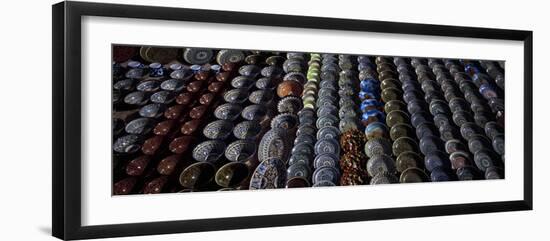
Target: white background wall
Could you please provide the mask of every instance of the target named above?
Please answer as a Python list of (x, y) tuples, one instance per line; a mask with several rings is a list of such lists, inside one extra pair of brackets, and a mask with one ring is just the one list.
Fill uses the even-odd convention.
[[(284, 240), (309, 239), (329, 240), (355, 238), (372, 240), (397, 239), (419, 240), (424, 239), (453, 240), (520, 240), (531, 236), (533, 240), (548, 240), (548, 220), (550, 216), (550, 199), (547, 174), (550, 169), (550, 162), (547, 158), (549, 128), (547, 90), (550, 86), (550, 81), (545, 74), (550, 64), (545, 55), (549, 54), (550, 28), (548, 13), (549, 8), (544, 1), (478, 1), (464, 0), (454, 3), (439, 1), (364, 1), (342, 0), (327, 2), (315, 2), (291, 0), (263, 1), (192, 0), (184, 1), (167, 0), (159, 1), (144, 0), (138, 1), (111, 0), (107, 2), (165, 5), (228, 10), (380, 20), (534, 30), (534, 211), (407, 219), (258, 229), (124, 238), (116, 240), (220, 240)], [(1, 182), (0, 215), (0, 240), (54, 240), (50, 236), (51, 226), (51, 6), (54, 1), (5, 1), (0, 11), (2, 35), (0, 56), (2, 77), (0, 81), (1, 124), (0, 141)]]

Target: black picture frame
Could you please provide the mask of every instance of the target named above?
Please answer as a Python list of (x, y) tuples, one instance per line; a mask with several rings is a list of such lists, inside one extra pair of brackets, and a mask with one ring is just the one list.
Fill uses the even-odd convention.
[[(253, 13), (143, 6), (80, 2), (61, 2), (53, 6), (53, 42), (52, 46), (53, 78), (53, 158), (52, 230), (53, 236), (63, 239), (81, 239), (190, 232), (267, 227), (344, 222), (480, 213), (526, 210), (532, 210), (533, 197), (532, 188), (532, 76), (533, 56), (532, 31), (451, 26), (375, 21)], [(271, 26), (358, 31), (436, 36), (444, 36), (523, 41), (524, 45), (524, 162), (524, 192), (523, 199), (498, 202), (472, 203), (461, 204), (345, 211), (240, 217), (236, 218), (221, 218), (181, 221), (176, 220), (160, 222), (136, 223), (92, 226), (82, 226), (81, 221), (81, 87), (81, 20), (82, 16), (98, 16), (143, 19), (150, 19)]]

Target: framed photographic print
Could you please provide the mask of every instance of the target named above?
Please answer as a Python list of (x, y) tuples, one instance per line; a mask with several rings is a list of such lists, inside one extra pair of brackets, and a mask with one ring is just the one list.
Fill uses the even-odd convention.
[(76, 2), (67, 1), (53, 5), (53, 235), (62, 239), (78, 239), (327, 223), (522, 210), (532, 210), (532, 31), (527, 31), (237, 12), (160, 7)]

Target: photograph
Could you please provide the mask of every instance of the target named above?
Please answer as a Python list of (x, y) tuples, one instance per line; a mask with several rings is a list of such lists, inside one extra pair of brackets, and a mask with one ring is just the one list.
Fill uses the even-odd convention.
[(298, 52), (279, 50), (232, 49), (188, 46), (156, 46), (125, 44), (112, 44), (111, 114), (112, 120), (112, 157), (111, 161), (112, 179), (112, 195), (123, 195), (292, 188), (335, 188), (339, 186), (426, 183), (431, 182), (466, 181), (482, 182), (491, 179), (505, 179), (505, 60), (442, 58), (426, 56), (390, 56), (346, 53)]
[[(533, 31), (523, 19), (525, 25), (499, 24), (509, 19), (472, 15), (468, 18), (455, 17), (456, 11), (441, 11), (459, 21), (437, 22), (427, 14), (417, 15), (427, 19), (381, 17), (351, 14), (355, 8), (329, 7), (322, 13), (284, 11), (270, 11), (281, 4), (269, 5), (270, 10), (208, 8), (173, 2), (159, 5), (66, 1), (52, 5), (52, 136), (52, 208), (51, 235), (64, 240), (186, 233), (195, 233), (201, 237), (212, 231), (243, 230), (233, 237), (223, 235), (213, 240), (252, 237), (281, 238), (275, 235), (251, 234), (250, 230), (296, 230), (289, 236), (316, 233), (325, 238), (325, 225), (320, 232), (307, 229), (322, 224), (339, 225), (335, 230), (365, 224), (382, 235), (374, 238), (383, 238), (397, 226), (402, 231), (394, 234), (405, 238), (429, 225), (433, 236), (451, 237), (447, 228), (459, 226), (480, 227), (477, 234), (492, 237), (483, 224), (494, 221), (501, 226), (511, 225), (509, 220), (526, 220), (510, 214), (487, 214), (501, 212), (533, 212), (533, 172), (546, 170), (534, 167), (533, 138), (533, 106), (546, 103), (535, 98), (533, 84), (534, 69)], [(441, 221), (453, 215), (465, 221), (454, 225)]]

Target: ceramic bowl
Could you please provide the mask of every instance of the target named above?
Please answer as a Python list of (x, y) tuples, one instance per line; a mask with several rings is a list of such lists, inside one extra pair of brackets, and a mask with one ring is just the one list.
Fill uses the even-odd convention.
[(160, 86), (160, 82), (155, 80), (147, 80), (140, 82), (136, 87), (136, 88), (138, 91), (149, 92), (153, 92), (158, 90)]
[(247, 89), (241, 88), (237, 89), (233, 89), (226, 92), (225, 92), (223, 96), (225, 101), (229, 103), (240, 104), (244, 103), (248, 98), (249, 94)]
[(180, 91), (184, 88), (185, 84), (185, 83), (183, 80), (179, 79), (169, 79), (164, 81), (160, 84), (160, 88), (164, 90), (171, 91)]
[(261, 121), (266, 116), (267, 112), (266, 108), (264, 106), (255, 104), (254, 105), (250, 105), (246, 107), (242, 110), (241, 115), (244, 119), (252, 121)]
[(264, 90), (257, 90), (250, 93), (250, 94), (248, 98), (251, 103), (263, 105), (268, 103), (272, 101), (274, 97), (274, 93), (272, 91)]
[(424, 163), (426, 170), (427, 170), (431, 172), (435, 169), (438, 168), (448, 169), (452, 166), (449, 160), (449, 156), (445, 153), (440, 151), (434, 151), (424, 156)]
[(134, 153), (138, 151), (141, 147), (139, 142), (141, 138), (137, 135), (131, 134), (128, 135), (122, 136), (116, 139), (116, 140), (113, 145), (113, 150), (120, 153)]
[(288, 130), (292, 130), (294, 129), (298, 126), (299, 122), (297, 115), (289, 113), (284, 113), (276, 116), (272, 119), (271, 124), (271, 128), (280, 128)]
[(124, 79), (116, 82), (113, 86), (113, 88), (118, 90), (129, 91), (133, 89), (136, 81), (132, 79)]
[(399, 110), (395, 110), (390, 112), (389, 112), (386, 117), (386, 123), (390, 128), (395, 125), (403, 123), (409, 123), (409, 116), (406, 112)]
[(372, 178), (370, 182), (371, 185), (390, 184), (399, 182), (398, 178), (393, 174), (385, 172), (381, 172)]
[(207, 162), (214, 163), (223, 155), (226, 148), (226, 144), (222, 141), (216, 140), (208, 140), (210, 141), (205, 141), (197, 145), (193, 150), (193, 151), (192, 155), (194, 159), (200, 162)]
[(392, 143), (386, 138), (380, 137), (376, 137), (378, 138), (373, 138), (368, 140), (364, 147), (365, 153), (368, 157), (373, 157), (377, 155), (391, 155), (392, 149)]
[(283, 80), (286, 81), (295, 81), (300, 84), (303, 85), (306, 83), (307, 79), (307, 78), (303, 73), (299, 72), (289, 72), (283, 76)]
[(277, 85), (277, 95), (281, 98), (285, 97), (286, 96), (299, 96), (302, 94), (302, 90), (303, 90), (302, 86), (299, 82), (291, 80), (287, 80)]
[(267, 66), (262, 69), (261, 71), (261, 75), (265, 77), (279, 78), (282, 77), (283, 73), (284, 73), (283, 69), (277, 66), (270, 65), (272, 66)]
[(403, 152), (397, 157), (396, 162), (396, 168), (398, 172), (402, 172), (407, 169), (413, 167), (422, 167), (423, 165), (423, 160), (421, 156), (415, 152), (407, 151)]
[(267, 58), (266, 58), (265, 62), (269, 65), (281, 66), (285, 60), (285, 58), (281, 56), (275, 55), (274, 55)]
[(169, 91), (159, 91), (155, 93), (150, 97), (151, 102), (155, 103), (164, 104), (169, 104), (175, 100), (175, 95), (173, 92)]
[(239, 139), (246, 140), (253, 140), (257, 138), (260, 133), (262, 129), (261, 124), (257, 121), (244, 121), (240, 123), (239, 123), (234, 127), (233, 132), (234, 136)]
[(421, 138), (419, 144), (420, 151), (425, 155), (434, 151), (436, 151), (440, 150), (444, 148), (444, 143), (439, 137), (431, 135), (428, 135)]
[(399, 156), (402, 152), (409, 151), (417, 151), (418, 149), (418, 145), (415, 140), (409, 137), (400, 137), (394, 141), (393, 146), (392, 144), (392, 149), (394, 156)]
[(367, 139), (379, 138), (388, 136), (388, 129), (386, 125), (384, 123), (380, 122), (372, 122), (365, 128), (365, 132)]
[(144, 70), (140, 68), (134, 68), (136, 69), (131, 69), (126, 72), (125, 75), (126, 78), (137, 79), (143, 78)]
[(211, 139), (216, 139), (223, 140), (227, 138), (231, 133), (233, 129), (233, 124), (231, 121), (223, 120), (218, 120), (210, 123), (205, 126), (203, 130), (203, 135), (208, 138)]
[(138, 91), (134, 91), (136, 92), (132, 92), (126, 95), (123, 100), (126, 104), (135, 105), (145, 105), (149, 100), (148, 95), (146, 92)]
[(396, 172), (396, 167), (394, 161), (390, 156), (382, 154), (383, 155), (376, 155), (370, 158), (367, 162), (366, 169), (369, 175), (373, 177), (380, 173), (387, 172), (392, 173)]
[(176, 138), (175, 138), (170, 142), (169, 146), (169, 150), (174, 153), (179, 154), (181, 154), (187, 151), (189, 147), (191, 142), (194, 138), (190, 136), (181, 136)]
[(474, 180), (479, 179), (480, 174), (479, 173), (479, 172), (475, 167), (471, 166), (463, 166), (465, 167), (458, 168), (456, 171), (458, 180), (464, 181), (465, 180)]
[(198, 162), (193, 164), (192, 164), (187, 167), (180, 173), (179, 178), (179, 182), (183, 187), (191, 189), (195, 189), (204, 186), (212, 181), (216, 172), (214, 165), (210, 163), (206, 162)]
[(142, 175), (150, 161), (150, 156), (146, 155), (142, 155), (135, 158), (128, 162), (125, 169), (126, 174), (130, 176), (138, 176)]
[(399, 123), (401, 124), (396, 124), (392, 126), (389, 132), (390, 138), (394, 141), (399, 138), (402, 137), (413, 137), (415, 136), (415, 132), (413, 128), (409, 125), (404, 123)]
[(239, 105), (230, 103), (226, 103), (219, 106), (215, 109), (214, 114), (218, 119), (234, 121), (239, 115), (243, 110), (241, 106)]
[(233, 88), (239, 88), (250, 89), (255, 83), (254, 79), (250, 77), (246, 76), (238, 76), (234, 78), (233, 78), (230, 83)]
[(171, 175), (175, 170), (178, 164), (181, 160), (181, 156), (177, 154), (173, 154), (168, 156), (164, 158), (158, 163), (157, 168), (156, 168), (158, 173), (162, 175)]
[(225, 156), (229, 161), (238, 162), (246, 162), (255, 156), (256, 152), (256, 145), (253, 141), (243, 140), (238, 140), (229, 144), (225, 150)]
[(243, 163), (235, 162), (231, 162), (226, 164), (219, 168), (215, 175), (215, 181), (218, 185), (226, 188), (231, 187), (239, 186), (243, 181), (247, 179), (249, 175), (249, 170), (247, 165)]
[(286, 183), (286, 188), (296, 188), (305, 187), (309, 187), (310, 185), (309, 181), (305, 178), (301, 176), (294, 176), (296, 177), (289, 178)]
[(125, 131), (130, 134), (133, 134), (144, 135), (148, 133), (152, 130), (154, 124), (152, 120), (148, 118), (145, 118), (141, 117), (143, 118), (138, 118), (131, 121), (127, 123), (125, 127)]
[(256, 54), (247, 55), (244, 60), (247, 64), (253, 65), (260, 64), (264, 59), (264, 58), (260, 53), (256, 53)]
[(455, 170), (458, 170), (459, 168), (463, 168), (467, 166), (470, 166), (474, 163), (472, 163), (470, 155), (466, 152), (458, 151), (450, 154), (449, 159), (451, 163), (451, 168)]
[(134, 188), (136, 183), (137, 183), (137, 178), (135, 177), (127, 177), (113, 184), (113, 194), (116, 195), (123, 195), (130, 194)]
[(468, 141), (468, 149), (469, 149), (471, 153), (475, 153), (482, 149), (486, 148), (490, 148), (492, 147), (492, 143), (491, 142), (488, 138), (483, 135), (473, 135)]
[(337, 183), (340, 176), (340, 174), (337, 168), (329, 166), (324, 166), (319, 168), (318, 168), (313, 172), (312, 179), (314, 184), (325, 181), (328, 181), (333, 183)]
[(476, 124), (471, 122), (467, 122), (460, 126), (460, 132), (463, 138), (467, 140), (471, 139), (473, 136), (481, 134), (485, 131)]
[(160, 117), (164, 112), (165, 106), (161, 104), (156, 103), (152, 103), (144, 106), (140, 108), (139, 113), (142, 117), (155, 118)]
[(261, 70), (261, 68), (256, 65), (243, 65), (245, 66), (241, 66), (238, 71), (241, 76), (246, 76), (251, 78), (255, 78), (256, 77), (260, 74)]
[(273, 90), (276, 86), (277, 83), (270, 77), (262, 77), (264, 78), (260, 78), (256, 81), (255, 85), (258, 89), (269, 90)]
[(193, 75), (193, 71), (190, 69), (177, 69), (179, 70), (175, 70), (170, 73), (170, 78), (174, 79), (183, 80), (189, 80)]

